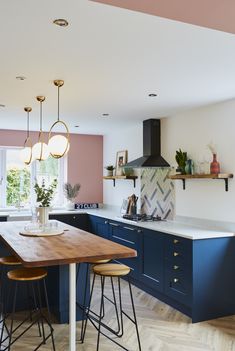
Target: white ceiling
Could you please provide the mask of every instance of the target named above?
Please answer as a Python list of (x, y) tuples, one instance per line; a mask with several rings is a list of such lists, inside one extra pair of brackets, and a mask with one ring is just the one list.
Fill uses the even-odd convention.
[[(235, 97), (235, 39), (234, 35), (114, 7), (97, 3), (87, 0), (44, 0), (40, 2), (33, 0), (0, 0), (0, 30), (1, 42), (0, 65), (0, 104), (5, 104), (6, 108), (0, 108), (0, 129), (25, 129), (26, 117), (23, 106), (32, 106), (31, 123), (33, 131), (38, 129), (39, 106), (35, 99), (35, 95), (45, 95), (44, 112), (44, 125), (47, 130), (57, 115), (57, 91), (52, 82), (58, 78), (66, 80), (61, 92), (61, 118), (67, 122), (71, 131), (81, 133), (104, 134), (118, 125), (136, 123), (145, 119), (168, 116), (180, 111), (233, 98)], [(71, 25), (66, 28), (61, 28), (51, 23), (56, 18), (66, 18)], [(18, 81), (14, 78), (20, 74), (28, 78), (24, 81)], [(158, 98), (148, 98), (150, 92), (158, 92)], [(110, 113), (110, 117), (102, 117), (102, 113)], [(76, 130), (75, 125), (81, 126)]]

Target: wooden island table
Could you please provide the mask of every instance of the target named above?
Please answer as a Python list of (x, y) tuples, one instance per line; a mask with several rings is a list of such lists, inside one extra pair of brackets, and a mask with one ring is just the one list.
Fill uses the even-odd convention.
[(61, 265), (69, 265), (69, 351), (76, 351), (76, 263), (88, 262), (94, 260), (105, 259), (135, 257), (136, 251), (127, 247), (99, 237), (90, 233), (62, 223), (59, 224), (65, 229), (64, 234), (58, 236), (42, 237), (26, 237), (19, 234), (24, 228), (27, 222), (17, 221), (19, 222), (7, 222), (1, 223), (0, 232), (0, 237), (2, 241), (10, 250), (14, 254), (19, 258), (25, 267), (39, 267)]

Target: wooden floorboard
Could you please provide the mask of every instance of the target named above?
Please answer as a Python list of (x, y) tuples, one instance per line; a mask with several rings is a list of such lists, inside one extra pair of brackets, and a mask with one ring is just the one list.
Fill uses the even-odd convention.
[[(142, 344), (142, 351), (235, 351), (235, 316), (227, 317), (200, 323), (192, 324), (190, 319), (186, 316), (144, 292), (137, 288), (133, 287), (134, 296)], [(11, 348), (12, 351), (29, 351), (33, 350), (39, 340), (37, 327), (35, 326)], [(56, 348), (57, 351), (63, 351), (68, 350), (68, 325), (64, 325), (54, 324)], [(138, 351), (134, 326), (126, 317), (124, 323), (125, 332), (122, 341), (129, 351)], [(77, 345), (77, 351), (96, 351), (96, 344), (97, 332), (89, 322), (85, 342), (83, 345)], [(131, 309), (128, 286), (124, 281), (122, 284), (123, 298), (123, 304), (126, 311), (131, 314)], [(116, 346), (104, 337), (101, 337), (101, 342), (100, 351), (112, 351), (121, 350), (121, 348)], [(113, 327), (116, 325), (114, 317), (113, 306), (110, 304), (106, 306), (106, 318)], [(99, 306), (100, 296), (100, 285), (98, 281), (95, 290), (95, 298), (93, 304), (93, 310), (97, 310)], [(49, 340), (46, 345), (43, 345), (39, 350), (46, 351), (52, 350), (51, 343)], [(107, 284), (106, 293), (109, 297), (111, 292), (110, 285)], [(81, 322), (77, 322), (77, 333), (79, 334)], [(16, 319), (20, 319), (22, 315), (18, 314)]]

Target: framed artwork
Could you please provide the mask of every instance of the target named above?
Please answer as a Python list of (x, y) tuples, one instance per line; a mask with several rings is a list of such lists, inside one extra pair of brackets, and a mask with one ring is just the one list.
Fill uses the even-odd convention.
[(124, 166), (127, 162), (127, 150), (123, 150), (125, 151), (118, 151), (116, 157), (116, 168), (115, 168), (116, 170), (115, 175), (123, 175), (123, 171), (122, 166)]

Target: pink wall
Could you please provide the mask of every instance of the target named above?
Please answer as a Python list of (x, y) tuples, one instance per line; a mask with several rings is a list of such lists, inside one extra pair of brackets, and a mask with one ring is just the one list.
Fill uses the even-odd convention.
[[(68, 155), (68, 181), (73, 184), (78, 182), (82, 185), (77, 200), (80, 202), (94, 202), (103, 203), (103, 182), (102, 178), (103, 174), (103, 137), (98, 135), (90, 135), (70, 134), (70, 149)], [(24, 142), (26, 134), (24, 131), (10, 130), (0, 130), (0, 146), (22, 146)], [(38, 132), (31, 132), (30, 135), (33, 143), (37, 142)], [(45, 141), (47, 141), (48, 133), (45, 133)]]

